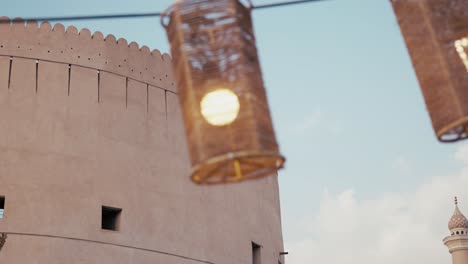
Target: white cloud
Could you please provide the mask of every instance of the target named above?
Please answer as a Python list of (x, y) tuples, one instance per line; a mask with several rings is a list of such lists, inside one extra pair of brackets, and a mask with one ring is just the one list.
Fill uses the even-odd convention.
[(462, 162), (467, 163), (468, 163), (468, 144), (464, 144), (459, 147), (455, 154), (455, 159)]
[(295, 123), (291, 127), (293, 133), (298, 134), (309, 134), (313, 130), (320, 132), (324, 132), (335, 136), (340, 134), (343, 130), (341, 121), (337, 119), (332, 117), (331, 113), (327, 112), (324, 112), (320, 106), (316, 106), (314, 110), (310, 113), (306, 114), (299, 120), (293, 120)]
[[(432, 178), (418, 188), (412, 193), (395, 193), (385, 194), (377, 199), (369, 200), (357, 200), (352, 189), (344, 191), (336, 195), (325, 192), (320, 204), (320, 209), (315, 217), (308, 216), (297, 220), (293, 228), (299, 228), (303, 231), (301, 235), (285, 241), (285, 247), (290, 253), (287, 257), (287, 264), (306, 264), (310, 263), (331, 264), (412, 264), (417, 263), (432, 264), (451, 263), (451, 256), (441, 240), (450, 233), (446, 227), (453, 210), (452, 200), (454, 195), (458, 195), (461, 201), (460, 208), (468, 214), (468, 193), (465, 188), (468, 184), (468, 145), (463, 145), (455, 152), (455, 159), (464, 162), (465, 167), (458, 173), (449, 176)], [(292, 223), (287, 218), (285, 228)]]
[(312, 112), (304, 116), (304, 118), (298, 122), (293, 126), (293, 132), (298, 133), (303, 133), (309, 130), (318, 126), (320, 122), (322, 122), (323, 115), (322, 111), (320, 107), (316, 107)]
[(411, 174), (412, 170), (412, 165), (410, 161), (406, 158), (402, 156), (399, 156), (394, 160), (392, 164), (392, 168), (398, 173), (400, 173), (404, 175), (408, 175)]

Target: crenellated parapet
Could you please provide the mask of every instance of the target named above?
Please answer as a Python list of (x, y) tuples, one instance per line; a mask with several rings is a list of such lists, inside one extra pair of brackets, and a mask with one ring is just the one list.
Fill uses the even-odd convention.
[(172, 76), (171, 57), (167, 54), (161, 54), (159, 50), (151, 50), (146, 46), (139, 47), (137, 43), (133, 42), (129, 43), (123, 38), (116, 39), (114, 35), (105, 36), (99, 31), (92, 33), (86, 28), (79, 30), (73, 26), (65, 28), (63, 24), (58, 23), (53, 26), (47, 22), (39, 24), (35, 21), (26, 21), (19, 19), (10, 20), (6, 17), (0, 17), (0, 21), (9, 21), (0, 24), (0, 36), (9, 36), (0, 40), (0, 56), (9, 56), (27, 58), (60, 63), (82, 66), (112, 73), (130, 78), (157, 87), (174, 92), (176, 92), (176, 86)]

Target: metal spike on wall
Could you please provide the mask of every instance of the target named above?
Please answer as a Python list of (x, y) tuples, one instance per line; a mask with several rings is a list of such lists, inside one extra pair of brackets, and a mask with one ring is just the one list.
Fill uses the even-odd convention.
[(0, 233), (0, 251), (1, 251), (6, 242), (7, 236), (7, 234), (5, 233)]

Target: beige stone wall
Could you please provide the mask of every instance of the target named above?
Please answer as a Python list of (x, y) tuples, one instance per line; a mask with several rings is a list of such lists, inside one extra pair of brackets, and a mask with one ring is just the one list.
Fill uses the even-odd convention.
[[(77, 263), (124, 264), (166, 263), (210, 263), (235, 264), (252, 262), (251, 241), (261, 245), (262, 263), (279, 263), (279, 252), (283, 250), (277, 180), (276, 176), (245, 183), (221, 186), (198, 186), (189, 181), (189, 162), (169, 56), (120, 40), (84, 29), (79, 32), (73, 27), (66, 29), (60, 24), (53, 27), (46, 23), (40, 27), (35, 23), (0, 24), (0, 196), (6, 196), (4, 218), (0, 220), (0, 232), (8, 233), (8, 239), (0, 254), (0, 263), (45, 263), (50, 264)], [(101, 205), (122, 208), (120, 231), (101, 231)]]

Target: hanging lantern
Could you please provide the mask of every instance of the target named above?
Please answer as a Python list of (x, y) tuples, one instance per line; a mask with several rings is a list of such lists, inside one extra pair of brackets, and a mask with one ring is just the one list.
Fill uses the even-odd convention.
[(416, 72), (432, 122), (434, 129), (439, 140), (445, 142), (457, 141), (468, 137), (468, 0), (392, 0), (392, 4)]
[(245, 6), (237, 0), (185, 0), (174, 3), (162, 16), (162, 22), (167, 31), (173, 58), (173, 66), (177, 81), (179, 98), (183, 116), (192, 164), (191, 178), (194, 182), (205, 184), (235, 182), (271, 175), (283, 166), (284, 160), (279, 151), (275, 136), (262, 78), (251, 20), (251, 8)]

